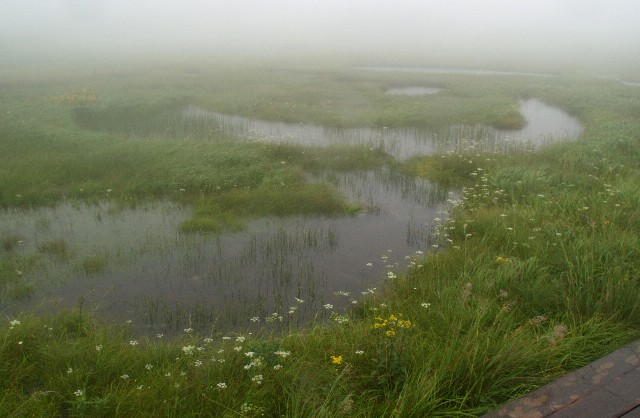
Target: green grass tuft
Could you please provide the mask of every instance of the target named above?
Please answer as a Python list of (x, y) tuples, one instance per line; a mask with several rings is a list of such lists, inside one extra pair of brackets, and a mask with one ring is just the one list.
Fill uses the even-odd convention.
[(107, 268), (107, 260), (105, 256), (101, 255), (97, 255), (88, 255), (83, 258), (81, 262), (81, 267), (84, 272), (88, 274), (94, 274), (104, 272)]

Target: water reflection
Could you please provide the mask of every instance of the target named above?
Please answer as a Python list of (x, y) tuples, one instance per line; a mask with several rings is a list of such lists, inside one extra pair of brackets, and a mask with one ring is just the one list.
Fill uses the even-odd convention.
[[(189, 327), (206, 332), (250, 327), (269, 319), (279, 325), (308, 321), (312, 318), (322, 318), (355, 302), (362, 292), (372, 292), (390, 272), (397, 273), (407, 267), (406, 256), (429, 250), (435, 220), (444, 213), (452, 196), (448, 192), (426, 181), (383, 169), (357, 173), (328, 172), (310, 177), (310, 181), (330, 182), (350, 199), (367, 209), (354, 217), (307, 217), (269, 218), (250, 221), (246, 231), (215, 236), (181, 234), (178, 227), (189, 215), (189, 209), (168, 201), (144, 207), (116, 210), (107, 202), (94, 205), (67, 202), (56, 207), (27, 210), (7, 210), (0, 213), (0, 237), (21, 237), (20, 253), (36, 261), (32, 270), (26, 271), (20, 280), (28, 285), (33, 283), (34, 294), (25, 300), (7, 303), (3, 309), (7, 313), (23, 310), (49, 312), (65, 307), (78, 307), (95, 310), (100, 318), (119, 321), (133, 320), (141, 332), (169, 334)], [(332, 129), (310, 125), (275, 123), (213, 113), (194, 107), (185, 108), (184, 118), (213, 120), (222, 128), (246, 140), (275, 141), (305, 145), (358, 144), (382, 148), (399, 159), (421, 154), (467, 149), (503, 152), (515, 147), (539, 145), (549, 140), (577, 138), (582, 129), (577, 120), (559, 110), (532, 99), (523, 102), (521, 109), (528, 123), (524, 129), (517, 131), (500, 131), (482, 126), (454, 126), (436, 133), (415, 129)], [(64, 257), (42, 250), (47, 242), (64, 242)], [(325, 304), (333, 305), (332, 310), (324, 309)]]
[[(405, 256), (429, 248), (433, 219), (446, 209), (448, 193), (424, 180), (407, 177), (385, 170), (356, 173), (325, 173), (309, 180), (330, 182), (351, 199), (368, 209), (357, 216), (332, 218), (320, 217), (269, 218), (251, 221), (245, 232), (223, 234), (217, 237), (179, 233), (179, 225), (188, 215), (186, 208), (167, 202), (143, 208), (114, 211), (108, 203), (90, 206), (65, 204), (45, 209), (5, 211), (0, 215), (1, 235), (20, 235), (25, 241), (22, 252), (37, 253), (39, 244), (51, 240), (66, 240), (69, 257), (63, 260), (43, 254), (36, 270), (29, 273), (23, 280), (37, 282), (36, 292), (30, 300), (14, 303), (5, 310), (34, 309), (43, 312), (81, 305), (88, 309), (95, 309), (100, 317), (118, 321), (133, 320), (142, 332), (174, 332), (189, 327), (206, 332), (213, 325), (216, 330), (252, 326), (251, 318), (282, 317), (282, 323), (306, 321), (317, 315), (324, 317), (331, 313), (322, 306), (330, 302), (335, 310), (342, 309), (357, 299), (361, 292), (379, 284), (388, 271), (398, 272), (406, 268)], [(102, 271), (87, 271), (81, 267), (86, 256), (104, 257), (106, 266)], [(306, 301), (297, 305), (296, 298)]]
[(459, 151), (471, 147), (477, 151), (504, 152), (524, 147), (537, 147), (550, 141), (574, 139), (580, 135), (583, 129), (578, 120), (560, 109), (547, 105), (537, 99), (529, 99), (521, 102), (520, 110), (527, 123), (523, 129), (515, 130), (500, 130), (481, 125), (455, 125), (436, 132), (415, 128), (385, 128), (381, 129), (365, 128), (343, 129), (301, 124), (293, 124), (260, 120), (222, 114), (205, 110), (191, 105), (184, 112), (186, 118), (212, 120), (228, 132), (250, 141), (267, 141), (308, 146), (326, 146), (342, 144), (367, 146), (373, 148), (381, 148), (398, 159), (405, 159), (418, 155), (427, 155), (452, 151)]

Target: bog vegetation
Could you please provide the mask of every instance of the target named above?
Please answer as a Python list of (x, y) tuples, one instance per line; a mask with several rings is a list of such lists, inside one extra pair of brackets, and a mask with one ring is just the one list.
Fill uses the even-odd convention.
[[(331, 320), (271, 333), (241, 330), (201, 335), (188, 328), (175, 337), (137, 335), (132, 324), (107, 324), (81, 307), (44, 317), (28, 312), (5, 314), (0, 330), (0, 415), (7, 416), (202, 416), (372, 417), (477, 416), (611, 351), (640, 336), (640, 239), (640, 185), (640, 88), (589, 76), (527, 77), (368, 72), (351, 68), (314, 69), (270, 66), (233, 69), (203, 67), (197, 70), (176, 68), (84, 75), (43, 75), (37, 79), (2, 80), (0, 100), (0, 205), (8, 211), (67, 202), (98, 202), (108, 199), (124, 207), (169, 199), (188, 206), (193, 215), (180, 226), (185, 233), (220, 233), (242, 229), (249, 219), (268, 215), (319, 214), (345, 217), (360, 210), (328, 184), (308, 181), (308, 173), (326, 169), (350, 171), (385, 166), (457, 188), (462, 194), (433, 232), (438, 242), (423, 254), (413, 255), (408, 272), (389, 275), (381, 286), (366, 291), (351, 308), (331, 313)], [(579, 140), (501, 154), (465, 149), (398, 162), (379, 149), (351, 146), (321, 148), (243, 141), (203, 120), (185, 120), (178, 115), (187, 104), (213, 111), (275, 121), (312, 123), (329, 127), (416, 127), (436, 129), (456, 124), (483, 124), (501, 128), (522, 126), (517, 100), (532, 96), (568, 111), (581, 120), (586, 129)], [(0, 299), (29, 299), (38, 283), (24, 281), (25, 272), (47, 257), (68, 258), (70, 251), (64, 240), (43, 241), (34, 251), (23, 251), (26, 238), (0, 232)], [(442, 88), (437, 94), (418, 96), (386, 95), (388, 87), (425, 86)], [(89, 273), (107, 268), (105, 258), (86, 257), (81, 267)]]

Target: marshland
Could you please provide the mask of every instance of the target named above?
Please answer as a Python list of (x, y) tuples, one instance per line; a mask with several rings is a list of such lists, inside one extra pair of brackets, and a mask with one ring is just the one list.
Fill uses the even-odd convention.
[[(423, 29), (434, 43), (421, 44), (405, 30), (359, 44), (354, 32), (318, 34), (303, 26), (305, 12), (319, 13), (318, 25), (334, 22), (331, 5), (269, 10), (258, 20), (248, 19), (242, 6), (222, 7), (240, 22), (224, 47), (216, 44), (226, 23), (217, 16), (217, 28), (194, 27), (200, 43), (174, 26), (152, 38), (153, 18), (135, 28), (106, 4), (95, 10), (75, 2), (56, 2), (36, 12), (14, 6), (14, 15), (44, 19), (48, 9), (57, 23), (71, 23), (88, 38), (82, 42), (46, 25), (30, 34), (7, 19), (0, 48), (9, 59), (0, 64), (0, 306), (3, 322), (0, 326), (0, 412), (5, 416), (200, 416), (374, 417), (479, 416), (640, 337), (639, 291), (640, 163), (640, 71), (608, 46), (607, 29), (622, 11), (591, 13), (545, 9), (552, 16), (603, 24), (590, 45), (596, 52), (558, 60), (573, 43), (526, 44), (524, 34), (514, 35), (503, 56), (489, 47), (484, 56), (470, 55), (477, 37), (469, 35), (462, 44), (451, 44), (442, 25)], [(193, 0), (183, 10), (163, 1), (150, 14), (160, 20), (174, 13), (177, 22), (200, 22), (211, 7)], [(339, 16), (362, 15), (364, 32), (381, 23), (379, 14), (349, 5)], [(93, 31), (107, 26), (115, 21), (128, 42), (108, 42)], [(451, 10), (426, 3), (417, 15), (455, 18)], [(62, 39), (64, 48), (28, 43), (47, 34)], [(410, 21), (411, 12), (377, 2), (381, 10)], [(293, 35), (317, 48), (285, 47)], [(276, 17), (294, 19), (289, 33), (274, 24)], [(122, 10), (135, 18), (144, 9), (122, 3)], [(262, 26), (273, 29), (273, 38), (260, 44)], [(343, 43), (336, 50), (327, 46), (341, 34)], [(497, 41), (499, 34), (486, 32), (486, 40)]]

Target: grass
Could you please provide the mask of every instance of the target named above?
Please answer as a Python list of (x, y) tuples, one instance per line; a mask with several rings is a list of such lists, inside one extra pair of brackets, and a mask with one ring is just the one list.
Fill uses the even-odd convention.
[[(472, 80), (448, 75), (419, 75), (407, 73), (384, 74), (358, 69), (330, 68), (326, 71), (290, 70), (268, 67), (251, 67), (230, 73), (219, 73), (213, 78), (203, 75), (208, 83), (206, 88), (212, 93), (197, 98), (196, 104), (215, 111), (274, 121), (295, 122), (304, 121), (332, 127), (360, 127), (364, 126), (389, 127), (417, 126), (435, 129), (447, 127), (455, 123), (483, 123), (497, 127), (522, 126), (523, 122), (513, 93), (519, 84), (496, 77), (486, 77), (484, 85), (479, 85)], [(437, 95), (409, 96), (389, 95), (384, 92), (390, 87), (416, 86), (435, 85), (445, 89)], [(281, 75), (276, 85), (273, 80), (277, 75)]]
[[(3, 183), (0, 194), (3, 206), (27, 206), (52, 204), (65, 198), (93, 201), (101, 199), (113, 199), (130, 205), (145, 199), (171, 198), (186, 202), (198, 201), (198, 208), (207, 202), (215, 202), (234, 209), (242, 209), (247, 216), (290, 213), (303, 205), (309, 208), (319, 208), (321, 213), (341, 213), (346, 204), (334, 191), (332, 198), (325, 198), (328, 189), (306, 183), (301, 169), (322, 166), (337, 168), (379, 165), (386, 160), (383, 155), (370, 152), (361, 157), (356, 150), (330, 149), (313, 151), (307, 155), (300, 147), (234, 143), (229, 141), (218, 142), (214, 148), (206, 141), (190, 142), (159, 139), (151, 144), (145, 141), (113, 140), (108, 138), (69, 140), (60, 138), (42, 139), (22, 138), (17, 150), (5, 142), (6, 163), (3, 167)], [(286, 195), (289, 202), (297, 202), (297, 207), (291, 209), (261, 206)], [(245, 204), (252, 201), (253, 210), (247, 213)], [(216, 222), (225, 225), (225, 217), (221, 215)], [(208, 212), (212, 214), (216, 210), (209, 207)]]
[[(350, 71), (296, 73), (274, 85), (265, 69), (227, 73), (208, 87), (219, 94), (203, 94), (192, 101), (209, 109), (277, 120), (286, 113), (290, 120), (341, 125), (408, 125), (420, 113), (403, 115), (404, 110), (426, 100), (441, 100), (443, 112), (455, 110), (438, 123), (430, 115), (423, 124), (497, 120), (491, 103), (503, 103), (506, 110), (520, 97), (532, 96), (561, 106), (582, 119), (586, 129), (579, 141), (501, 155), (470, 150), (411, 160), (401, 169), (444, 182), (462, 190), (447, 219), (439, 221), (434, 251), (412, 257), (413, 269), (386, 282), (383, 291), (367, 292), (350, 310), (333, 312), (331, 323), (264, 334), (193, 335), (189, 329), (174, 339), (136, 336), (130, 324), (110, 325), (75, 310), (41, 318), (27, 314), (8, 317), (0, 327), (0, 411), (3, 416), (288, 416), (374, 417), (477, 416), (640, 337), (638, 303), (640, 268), (640, 190), (638, 186), (640, 125), (635, 116), (640, 108), (640, 91), (595, 79), (492, 79), (439, 75), (403, 75), (402, 84), (443, 85), (449, 97), (389, 98), (380, 93), (391, 80), (380, 74), (363, 75)], [(0, 145), (2, 201), (5, 206), (47, 204), (68, 197), (94, 199), (172, 198), (193, 205), (194, 217), (183, 228), (240, 228), (243, 217), (304, 212), (311, 205), (320, 213), (344, 213), (350, 210), (328, 185), (307, 183), (303, 172), (333, 165), (337, 169), (384, 163), (386, 157), (374, 151), (346, 149), (308, 149), (252, 143), (239, 144), (222, 138), (180, 141), (152, 132), (130, 137), (109, 129), (76, 130), (71, 112), (35, 96), (27, 106), (25, 96), (10, 109), (19, 116), (3, 119)], [(17, 281), (19, 237), (4, 237), (0, 272), (3, 283)], [(27, 122), (22, 116), (29, 106), (39, 106), (46, 129)], [(8, 97), (21, 95), (19, 87), (8, 87)], [(235, 80), (236, 95), (223, 81)], [(96, 103), (106, 99), (95, 86)], [(149, 88), (138, 80), (139, 92)], [(247, 100), (253, 88), (256, 100)]]
[(24, 242), (21, 236), (15, 235), (8, 235), (3, 238), (2, 242), (2, 246), (6, 253), (15, 250), (20, 244)]
[(81, 267), (84, 272), (89, 274), (93, 274), (102, 272), (106, 270), (108, 264), (107, 260), (104, 256), (92, 254), (93, 255), (88, 255), (83, 258), (81, 263)]
[(23, 244), (22, 238), (11, 235), (4, 239), (12, 243), (9, 247), (4, 246), (5, 251), (0, 253), (0, 299), (19, 300), (28, 298), (34, 292), (34, 285), (24, 280), (24, 276), (34, 268), (38, 263), (39, 259), (38, 255), (30, 254), (22, 254), (18, 249)]
[(66, 241), (61, 239), (57, 239), (55, 240), (51, 240), (38, 244), (38, 250), (43, 253), (46, 253), (63, 260), (68, 258), (68, 254), (69, 250), (68, 245)]

